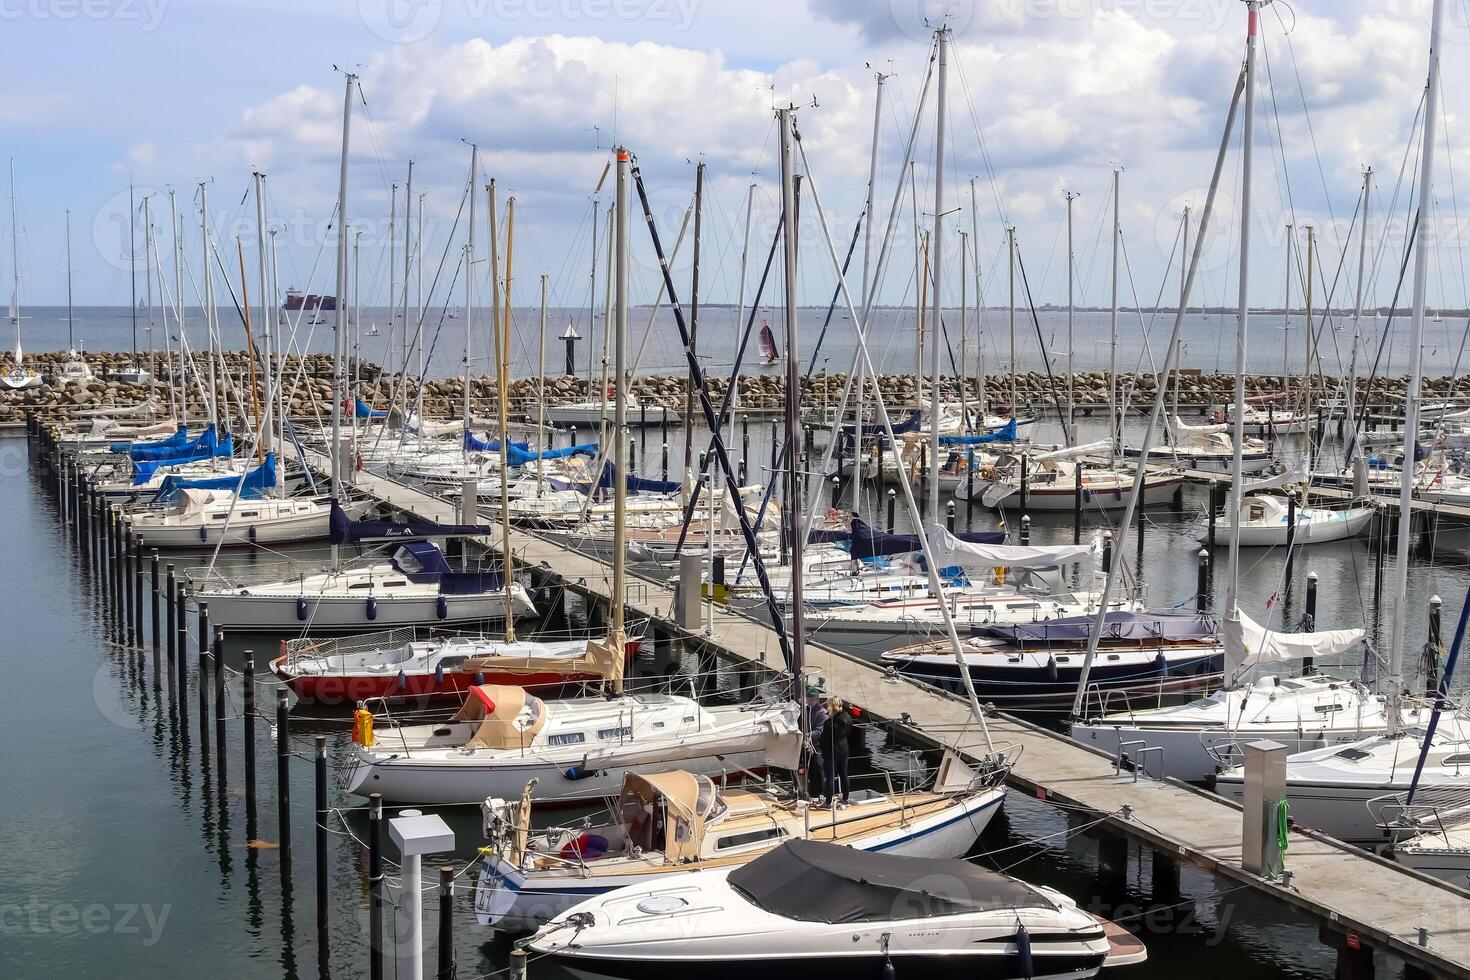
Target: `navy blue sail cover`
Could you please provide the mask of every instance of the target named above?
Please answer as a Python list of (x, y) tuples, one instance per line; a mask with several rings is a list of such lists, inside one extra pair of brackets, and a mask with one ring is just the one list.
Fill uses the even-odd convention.
[(118, 454), (131, 454), (134, 450), (157, 449), (182, 445), (190, 440), (185, 425), (180, 425), (174, 434), (160, 440), (129, 443), (123, 442), (109, 444), (108, 452)]
[(503, 576), (497, 571), (456, 571), (451, 568), (442, 553), (434, 544), (424, 541), (410, 541), (404, 543), (391, 562), (395, 568), (416, 583), (438, 583), (442, 595), (470, 595), (502, 591)]
[[(1216, 636), (1218, 626), (1211, 617), (1183, 614), (1116, 611), (1106, 614), (1101, 640), (1168, 641), (1172, 642), (1210, 640)], [(1092, 616), (1077, 616), (1024, 624), (972, 628), (972, 635), (1019, 644), (1038, 643), (1047, 644), (1080, 645), (1088, 642), (1096, 620)]]
[[(879, 531), (854, 515), (852, 519), (851, 552), (855, 559), (864, 560), (884, 555), (913, 553), (922, 550), (921, 539), (916, 535), (893, 534)], [(968, 532), (955, 535), (962, 541), (979, 544), (1003, 544), (1006, 539), (1006, 531), (986, 531), (982, 532)]]
[(230, 474), (215, 477), (187, 479), (172, 475), (166, 476), (150, 502), (159, 506), (177, 502), (185, 489), (209, 489), (238, 490), (241, 499), (255, 499), (265, 496), (278, 482), (275, 453), (268, 453), (261, 464), (244, 475), (243, 482), (240, 475)]

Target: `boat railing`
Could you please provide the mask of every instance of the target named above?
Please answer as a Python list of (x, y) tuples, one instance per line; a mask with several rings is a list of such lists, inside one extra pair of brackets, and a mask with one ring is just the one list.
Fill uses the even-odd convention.
[[(402, 647), (416, 639), (416, 629), (410, 626), (366, 634), (335, 638), (328, 638), (309, 636), (281, 641), (282, 663), (289, 668), (297, 665), (306, 660), (322, 661), (327, 659)], [(342, 672), (347, 673), (345, 663), (340, 665)]]
[(1415, 803), (1409, 804), (1405, 793), (1391, 793), (1369, 799), (1365, 804), (1376, 825), (1396, 840), (1422, 833), (1433, 833), (1448, 840), (1448, 830), (1464, 828), (1470, 821), (1470, 792), (1460, 787), (1451, 788), (1421, 787), (1416, 794)]
[[(1133, 781), (1137, 783), (1140, 770), (1147, 777), (1162, 780), (1167, 770), (1165, 763), (1165, 747), (1161, 745), (1151, 745), (1145, 740), (1120, 740), (1115, 754), (1115, 775), (1121, 774), (1125, 762), (1129, 764), (1133, 775)], [(1157, 753), (1159, 759), (1160, 773), (1158, 777), (1152, 777), (1148, 771), (1146, 755)], [(1131, 748), (1137, 748), (1136, 752), (1130, 755), (1128, 751)]]

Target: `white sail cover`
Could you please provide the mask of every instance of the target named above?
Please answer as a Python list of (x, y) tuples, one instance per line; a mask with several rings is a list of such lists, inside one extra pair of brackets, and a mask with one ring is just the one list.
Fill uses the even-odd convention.
[(463, 431), (465, 427), (463, 422), (458, 420), (443, 421), (443, 422), (424, 419), (414, 416), (409, 423), (409, 428), (415, 430), (422, 436), (427, 438), (457, 434)]
[(104, 416), (116, 418), (158, 415), (160, 405), (151, 398), (135, 405), (123, 407), (116, 406), (100, 408), (78, 410), (75, 414), (79, 417), (91, 418)]
[(994, 545), (966, 542), (956, 537), (941, 526), (931, 525), (926, 533), (933, 559), (938, 567), (957, 565), (972, 567), (1005, 567), (1021, 569), (1047, 569), (1091, 558), (1096, 552), (1096, 544), (1052, 546), (1020, 545)]
[(1288, 484), (1302, 482), (1306, 477), (1305, 462), (1301, 460), (1294, 460), (1281, 472), (1257, 482), (1245, 484), (1243, 488), (1242, 496), (1255, 493), (1261, 490), (1274, 488)]
[(1169, 426), (1176, 439), (1194, 438), (1224, 432), (1230, 427), (1223, 423), (1192, 425), (1185, 423), (1175, 414), (1169, 421)]
[(1046, 453), (1037, 454), (1030, 457), (1033, 462), (1040, 462), (1070, 459), (1082, 456), (1093, 455), (1109, 451), (1112, 443), (1108, 440), (1101, 440), (1095, 442), (1073, 447), (1066, 447)]
[(1325, 657), (1339, 655), (1351, 650), (1364, 640), (1365, 630), (1352, 629), (1299, 633), (1283, 633), (1266, 629), (1237, 609), (1235, 619), (1227, 618), (1221, 623), (1220, 634), (1225, 653), (1227, 676), (1236, 677), (1247, 668), (1272, 664), (1296, 662), (1309, 657)]

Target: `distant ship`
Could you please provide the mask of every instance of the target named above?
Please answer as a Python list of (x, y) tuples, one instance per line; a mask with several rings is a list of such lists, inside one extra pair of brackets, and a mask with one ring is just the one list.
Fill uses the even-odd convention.
[(289, 288), (286, 292), (283, 308), (287, 310), (299, 310), (306, 309), (336, 311), (336, 300), (335, 296), (305, 293)]

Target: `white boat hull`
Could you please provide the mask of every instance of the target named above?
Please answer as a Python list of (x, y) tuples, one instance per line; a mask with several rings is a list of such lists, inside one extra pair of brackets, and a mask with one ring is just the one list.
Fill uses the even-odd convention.
[(1239, 746), (1262, 739), (1274, 741), (1287, 746), (1288, 754), (1356, 741), (1365, 735), (1362, 728), (1310, 732), (1297, 729), (1252, 729), (1248, 732), (1240, 731), (1133, 727), (1091, 723), (1075, 723), (1070, 730), (1072, 739), (1117, 758), (1120, 742), (1145, 742), (1149, 749), (1162, 748), (1162, 752), (1148, 752), (1140, 757), (1141, 744), (1127, 746), (1124, 754), (1136, 761), (1142, 771), (1155, 778), (1169, 777), (1189, 782), (1204, 783), (1214, 779), (1222, 764), (1221, 758), (1239, 758)]
[[(1351, 510), (1335, 511), (1330, 519), (1304, 518), (1299, 513), (1292, 546), (1337, 542), (1355, 537), (1365, 532), (1371, 522), (1374, 511), (1370, 508), (1356, 508)], [(1284, 547), (1288, 542), (1288, 527), (1285, 523), (1261, 524), (1244, 524), (1236, 528), (1226, 519), (1217, 520), (1214, 534), (1217, 544), (1229, 545), (1238, 534), (1241, 547)], [(1196, 532), (1196, 540), (1206, 541), (1210, 533), (1207, 528)]]
[[(308, 628), (311, 632), (334, 631), (373, 631), (402, 626), (501, 621), (505, 620), (505, 597), (503, 592), (462, 595), (395, 597), (390, 594), (339, 596), (244, 595), (221, 592), (202, 592), (200, 599), (207, 602), (212, 622), (229, 630), (292, 632)], [(524, 589), (517, 584), (512, 597), (517, 618), (536, 613)], [(370, 616), (368, 598), (377, 602)], [(440, 616), (439, 599), (444, 599), (444, 615)]]
[(243, 519), (236, 517), (229, 520), (227, 529), (222, 529), (223, 521), (210, 526), (198, 523), (191, 525), (164, 525), (133, 522), (132, 529), (141, 536), (145, 546), (159, 549), (210, 547), (221, 545), (228, 547), (293, 543), (326, 538), (329, 534), (330, 510), (323, 507), (319, 513), (290, 515), (265, 519)]

